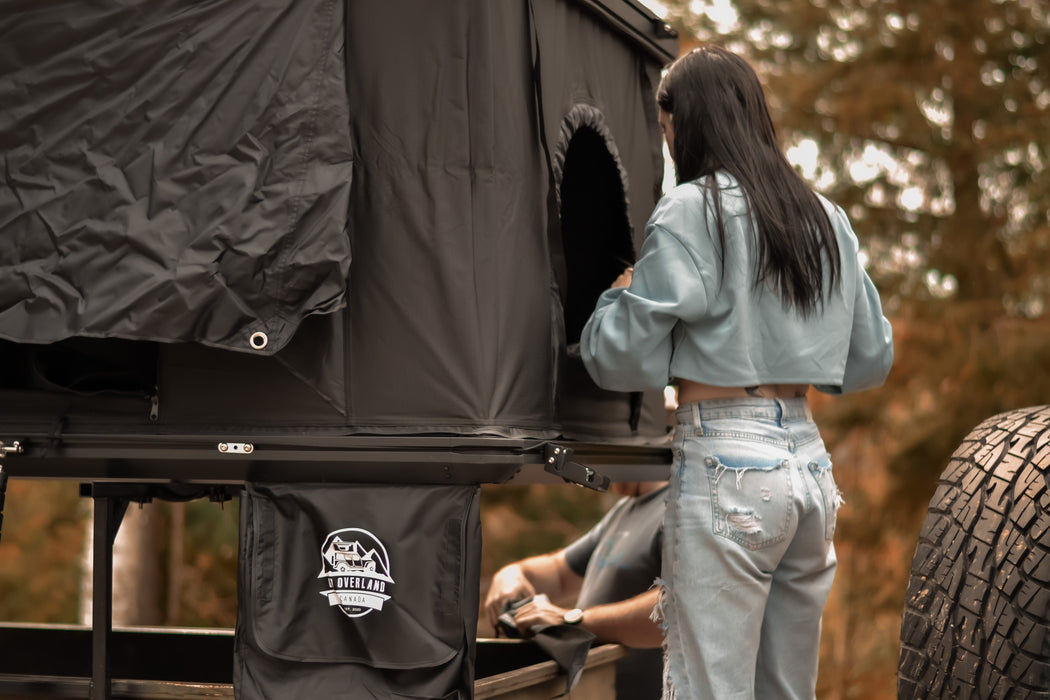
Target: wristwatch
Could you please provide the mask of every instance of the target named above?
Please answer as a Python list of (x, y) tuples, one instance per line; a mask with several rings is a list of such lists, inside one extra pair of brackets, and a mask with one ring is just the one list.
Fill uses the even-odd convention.
[(582, 621), (584, 614), (584, 610), (577, 608), (566, 611), (563, 615), (563, 623), (571, 625), (577, 625)]

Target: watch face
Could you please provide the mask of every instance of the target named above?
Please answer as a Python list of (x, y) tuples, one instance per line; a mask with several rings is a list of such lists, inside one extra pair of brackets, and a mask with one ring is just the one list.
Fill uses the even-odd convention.
[(563, 618), (564, 622), (568, 624), (578, 624), (582, 619), (584, 614), (582, 610), (577, 608), (568, 611), (564, 613)]

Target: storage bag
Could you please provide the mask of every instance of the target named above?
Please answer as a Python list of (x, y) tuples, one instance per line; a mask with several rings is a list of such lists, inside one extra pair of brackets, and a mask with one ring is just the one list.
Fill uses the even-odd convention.
[(477, 486), (395, 485), (267, 484), (249, 483), (242, 497), (239, 569), (239, 607), (236, 627), (234, 681), (236, 698), (244, 700), (435, 698), (469, 700), (473, 697), (474, 652), (479, 604), (478, 582), (481, 541)]

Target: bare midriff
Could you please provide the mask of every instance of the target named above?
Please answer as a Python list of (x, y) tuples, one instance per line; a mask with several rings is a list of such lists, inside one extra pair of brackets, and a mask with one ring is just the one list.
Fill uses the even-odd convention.
[(677, 399), (679, 404), (713, 399), (732, 398), (797, 398), (805, 396), (809, 388), (809, 384), (766, 384), (749, 387), (723, 387), (705, 384), (688, 380), (678, 379), (676, 383), (678, 387)]

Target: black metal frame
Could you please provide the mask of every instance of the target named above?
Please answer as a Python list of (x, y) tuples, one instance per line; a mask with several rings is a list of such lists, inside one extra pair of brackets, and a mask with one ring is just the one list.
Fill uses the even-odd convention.
[(548, 467), (551, 452), (557, 448), (596, 468), (590, 473), (573, 469), (555, 475), (570, 480), (579, 473), (581, 485), (598, 488), (601, 480), (593, 477), (599, 468), (614, 480), (652, 480), (653, 471), (670, 465), (669, 446), (631, 445), (491, 437), (421, 436), (244, 435), (227, 437), (203, 434), (68, 434), (56, 439), (45, 435), (24, 434), (17, 436), (22, 451), (3, 462), (5, 473), (17, 478), (188, 484), (241, 484), (247, 481), (295, 483), (319, 482), (448, 484), (525, 482), (534, 483)]
[[(94, 499), (93, 542), (93, 571), (90, 700), (110, 700), (113, 691), (112, 650), (115, 641), (112, 624), (113, 544), (129, 503), (155, 500), (233, 499), (246, 481), (373, 483), (537, 483), (566, 481), (602, 491), (613, 481), (666, 479), (672, 455), (668, 446), (639, 446), (485, 437), (300, 436), (251, 436), (238, 443), (213, 435), (67, 435), (58, 440), (44, 436), (18, 435), (19, 451), (0, 461), (3, 477), (81, 480), (81, 495)], [(5, 675), (19, 672), (0, 656), (0, 688)], [(53, 636), (57, 630), (36, 626), (36, 633)], [(31, 683), (23, 678), (14, 685)]]
[(578, 0), (578, 2), (603, 17), (611, 28), (615, 29), (634, 41), (660, 62), (666, 63), (676, 59), (678, 54), (677, 32), (646, 7), (630, 0)]
[[(149, 689), (152, 684), (163, 684), (168, 695), (173, 684), (184, 684), (194, 688), (228, 686), (232, 683), (234, 634), (230, 629), (192, 629), (163, 627), (159, 628), (125, 628), (112, 630), (109, 649), (115, 681), (110, 682), (115, 695), (135, 695), (137, 689)], [(0, 623), (0, 692), (0, 696), (88, 697), (91, 692), (92, 629), (77, 625), (36, 625), (21, 623)], [(476, 671), (479, 678), (492, 676), (549, 660), (549, 655), (527, 639), (481, 639), (476, 646)]]
[(206, 496), (216, 501), (232, 500), (239, 486), (176, 486), (164, 484), (105, 482), (81, 484), (81, 496), (93, 498), (93, 561), (90, 700), (109, 700), (112, 696), (112, 677), (111, 650), (113, 643), (112, 610), (113, 566), (113, 548), (119, 528), (128, 507), (133, 502), (145, 503), (155, 499), (184, 500)]

